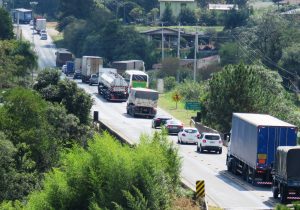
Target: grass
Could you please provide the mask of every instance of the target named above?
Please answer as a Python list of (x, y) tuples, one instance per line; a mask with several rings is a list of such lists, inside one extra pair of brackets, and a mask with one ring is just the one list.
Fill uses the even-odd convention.
[[(218, 32), (223, 31), (224, 26), (199, 26), (197, 27), (198, 31), (203, 31), (203, 32), (207, 30), (208, 29), (214, 29)], [(153, 30), (161, 28), (160, 26), (150, 26), (136, 25), (135, 28), (138, 32), (141, 32), (149, 30)], [(194, 32), (196, 31), (196, 27), (194, 26), (181, 26), (180, 28), (184, 29), (185, 32)], [(179, 27), (177, 26), (166, 26), (163, 28), (167, 28), (176, 29)]]
[(160, 94), (158, 104), (158, 106), (176, 118), (184, 123), (185, 126), (189, 126), (190, 124), (190, 120), (192, 116), (196, 116), (197, 112), (198, 111), (185, 110), (184, 107), (184, 102), (178, 102), (177, 106), (177, 110), (176, 108), (176, 104), (173, 100), (172, 102), (172, 94), (171, 92), (167, 92), (169, 93)]
[(53, 41), (57, 48), (63, 48), (64, 44), (63, 39), (63, 33), (59, 32), (56, 30), (57, 22), (47, 22), (47, 25), (48, 33), (51, 37)]

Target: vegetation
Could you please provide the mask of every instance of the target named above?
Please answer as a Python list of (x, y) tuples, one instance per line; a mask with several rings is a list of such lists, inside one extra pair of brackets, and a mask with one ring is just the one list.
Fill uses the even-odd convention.
[(13, 37), (13, 27), (9, 13), (3, 8), (0, 8), (0, 40), (8, 39), (12, 39)]

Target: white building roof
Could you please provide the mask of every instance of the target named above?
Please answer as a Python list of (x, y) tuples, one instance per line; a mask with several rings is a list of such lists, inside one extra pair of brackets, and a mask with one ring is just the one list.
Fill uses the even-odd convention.
[(209, 4), (209, 10), (223, 10), (227, 11), (225, 10), (230, 10), (234, 8), (237, 10), (238, 10), (238, 5), (230, 4)]
[(243, 113), (234, 113), (233, 115), (250, 123), (257, 126), (271, 126), (290, 127), (297, 127), (293, 125), (278, 119), (272, 116), (265, 114), (261, 114)]

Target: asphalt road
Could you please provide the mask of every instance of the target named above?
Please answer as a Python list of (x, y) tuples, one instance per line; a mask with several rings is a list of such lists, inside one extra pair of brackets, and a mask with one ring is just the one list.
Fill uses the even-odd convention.
[[(205, 180), (207, 201), (211, 204), (219, 206), (224, 209), (270, 209), (274, 208), (275, 200), (271, 198), (272, 194), (270, 188), (259, 187), (255, 187), (245, 182), (240, 178), (228, 173), (225, 164), (227, 149), (223, 147), (223, 154), (206, 153), (202, 154), (196, 152), (196, 145), (177, 145), (177, 136), (170, 136), (170, 140), (178, 147), (180, 156), (182, 157), (182, 169), (181, 176), (185, 183), (192, 188), (195, 188), (195, 184), (197, 180)], [(156, 130), (151, 128), (151, 119), (133, 118), (126, 114), (126, 103), (116, 103), (108, 102), (97, 95), (97, 87), (83, 84), (77, 79), (78, 86), (82, 88), (91, 95), (94, 100), (92, 111), (99, 111), (99, 119), (104, 123), (119, 133), (125, 138), (131, 141), (131, 143), (138, 143), (141, 135), (152, 135)], [(35, 45), (39, 58), (39, 64), (40, 68), (49, 67), (53, 67), (55, 63), (55, 50), (50, 38), (47, 40), (40, 40), (38, 35), (35, 35)], [(22, 26), (23, 36), (30, 41), (32, 41), (32, 31), (29, 26)], [(167, 114), (162, 110), (158, 108), (158, 114)]]

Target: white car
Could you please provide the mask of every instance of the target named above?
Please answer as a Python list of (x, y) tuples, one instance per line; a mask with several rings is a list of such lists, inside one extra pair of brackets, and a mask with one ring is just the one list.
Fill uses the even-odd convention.
[(178, 133), (178, 142), (179, 144), (186, 143), (197, 144), (198, 141), (200, 137), (200, 134), (196, 128), (188, 127), (184, 128)]
[(198, 139), (197, 147), (197, 151), (201, 153), (205, 151), (204, 150), (210, 151), (214, 151), (219, 153), (220, 154), (222, 153), (222, 149), (223, 143), (221, 138), (219, 134), (215, 133), (202, 133), (199, 140)]
[(47, 34), (45, 33), (41, 33), (41, 35), (40, 39), (43, 40), (47, 40)]

